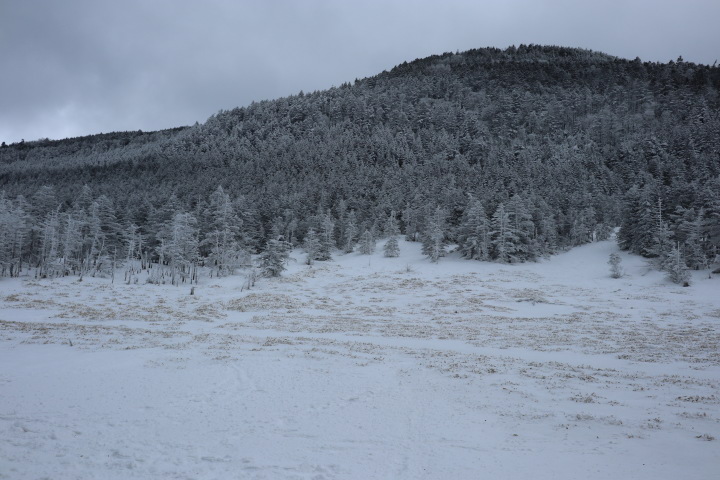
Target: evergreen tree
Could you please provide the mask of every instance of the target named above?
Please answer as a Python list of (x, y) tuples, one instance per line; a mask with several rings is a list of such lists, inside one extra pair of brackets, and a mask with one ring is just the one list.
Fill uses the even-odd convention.
[(397, 238), (400, 232), (396, 217), (395, 212), (391, 211), (390, 215), (385, 223), (384, 232), (388, 239), (383, 248), (385, 257), (398, 257), (400, 253), (398, 238)]
[(261, 254), (259, 260), (261, 273), (265, 276), (270, 277), (279, 277), (285, 269), (285, 265), (292, 247), (289, 243), (280, 238), (278, 239), (271, 239), (267, 242), (264, 250)]
[(143, 237), (138, 226), (131, 222), (126, 228), (124, 232), (125, 257), (128, 264), (133, 260), (140, 259), (143, 253), (144, 241)]
[(435, 263), (439, 261), (439, 258), (445, 255), (445, 239), (446, 217), (444, 211), (438, 206), (427, 222), (426, 229), (422, 238), (422, 253), (427, 256)]
[(684, 234), (685, 238), (682, 244), (686, 263), (691, 268), (696, 270), (703, 269), (708, 267), (708, 262), (703, 247), (704, 239), (703, 222), (704, 212), (702, 208), (695, 215), (692, 209), (688, 212), (691, 216), (687, 221), (683, 221), (678, 230)]
[(671, 239), (672, 233), (667, 223), (663, 220), (662, 205), (662, 200), (658, 199), (655, 209), (653, 222), (654, 226), (653, 231), (652, 244), (645, 252), (646, 256), (650, 257), (655, 259), (656, 268), (663, 270), (665, 262), (669, 258), (668, 254), (672, 251), (673, 243)]
[(353, 252), (357, 237), (358, 230), (357, 223), (356, 214), (354, 210), (351, 210), (346, 216), (344, 224), (342, 242), (343, 250), (345, 253), (349, 253)]
[(320, 249), (320, 241), (317, 234), (314, 229), (310, 229), (305, 236), (304, 243), (304, 249), (307, 255), (306, 262), (307, 265), (312, 265), (319, 255)]
[(60, 242), (60, 219), (57, 211), (49, 212), (42, 224), (41, 248), (40, 259), (40, 276), (44, 277), (57, 274), (55, 266), (59, 254)]
[(477, 199), (471, 197), (465, 212), (460, 228), (458, 239), (461, 254), (466, 258), (480, 260), (488, 260), (490, 251), (490, 230), (488, 220), (481, 202)]
[(520, 195), (514, 195), (510, 200), (505, 210), (509, 217), (511, 228), (516, 237), (515, 244), (514, 261), (519, 261), (534, 260), (538, 254), (538, 248), (534, 236), (534, 223), (528, 206), (524, 200)]
[(22, 264), (22, 256), (23, 246), (30, 230), (30, 226), (27, 222), (27, 216), (20, 202), (12, 202), (6, 199), (0, 193), (0, 276), (7, 274), (11, 276), (17, 276), (20, 272)]
[(611, 253), (608, 262), (610, 266), (611, 278), (621, 278), (623, 275), (623, 270), (621, 266), (621, 259), (620, 255), (616, 253)]
[(405, 228), (405, 236), (407, 241), (415, 242), (421, 240), (424, 226), (425, 209), (421, 207), (422, 203), (422, 199), (420, 195), (416, 195), (413, 202), (408, 204), (404, 210), (402, 215)]
[(393, 236), (388, 238), (383, 248), (385, 257), (392, 258), (398, 257), (400, 254), (400, 249), (398, 240), (397, 236)]
[[(703, 222), (703, 236), (705, 240), (703, 244), (703, 248), (706, 258), (713, 259), (717, 259), (720, 254), (720, 198), (708, 201), (708, 206), (704, 213)], [(715, 190), (714, 197), (720, 197), (720, 181), (718, 181), (718, 190)]]
[(82, 233), (83, 221), (77, 217), (78, 213), (71, 212), (63, 215), (62, 224), (61, 245), (63, 273), (65, 274), (81, 272), (84, 258), (82, 253), (83, 241)]
[(651, 192), (649, 186), (641, 190), (634, 186), (627, 193), (625, 198), (620, 230), (618, 237), (618, 243), (621, 249), (648, 257), (654, 256), (654, 247), (657, 243), (655, 239), (658, 232), (657, 213), (651, 200)]
[(330, 260), (332, 251), (335, 246), (334, 231), (334, 223), (329, 213), (322, 215), (321, 225), (319, 235), (319, 248), (315, 259), (321, 261)]
[(32, 208), (31, 213), (35, 219), (45, 219), (47, 215), (59, 208), (62, 202), (58, 198), (54, 187), (49, 185), (44, 185), (35, 192), (32, 198)]
[(103, 238), (105, 241), (105, 251), (108, 252), (122, 248), (122, 225), (118, 219), (114, 203), (111, 198), (106, 195), (101, 195), (91, 204), (91, 208), (95, 208)]
[(366, 229), (363, 233), (360, 238), (360, 253), (364, 255), (369, 255), (373, 253), (375, 249), (375, 239), (373, 235), (370, 231)]
[(571, 242), (573, 246), (576, 246), (588, 243), (594, 240), (596, 231), (595, 212), (593, 208), (588, 206), (579, 210), (572, 220), (570, 231)]
[(203, 240), (200, 245), (205, 251), (211, 264), (215, 266), (219, 276), (231, 273), (247, 257), (239, 243), (242, 222), (235, 212), (235, 208), (228, 194), (220, 186), (215, 190), (210, 196), (207, 208), (204, 211), (204, 217), (207, 225)]
[(653, 238), (653, 244), (646, 252), (648, 256), (654, 259), (655, 264), (658, 269), (663, 270), (667, 259), (669, 258), (668, 254), (673, 250), (673, 243), (671, 239), (672, 233), (668, 226), (665, 222), (662, 222), (656, 226)]
[(681, 252), (679, 245), (675, 245), (670, 252), (668, 252), (666, 261), (664, 263), (667, 276), (673, 283), (679, 284), (684, 286), (688, 286), (690, 281), (690, 275)]
[(176, 285), (187, 280), (197, 280), (195, 268), (198, 257), (199, 247), (197, 224), (197, 220), (191, 213), (176, 213), (169, 224), (164, 228), (160, 235), (161, 250), (159, 254), (162, 260), (167, 261), (170, 271), (172, 284)]
[(504, 263), (513, 263), (517, 261), (517, 255), (516, 257), (518, 239), (510, 219), (510, 215), (506, 212), (504, 204), (500, 203), (492, 217), (491, 230), (490, 234), (491, 238), (492, 257), (499, 262)]

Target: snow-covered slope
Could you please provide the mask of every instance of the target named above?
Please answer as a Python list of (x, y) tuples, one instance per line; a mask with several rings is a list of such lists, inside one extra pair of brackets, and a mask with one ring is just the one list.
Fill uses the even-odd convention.
[(0, 478), (249, 478), (368, 479), (465, 478), (712, 479), (720, 468), (720, 279), (698, 273), (691, 288), (674, 286), (636, 257), (621, 254), (626, 277), (610, 279), (607, 258), (617, 247), (609, 241), (580, 247), (537, 264), (505, 265), (466, 261), (450, 255), (434, 265), (421, 255), (417, 244), (402, 243), (400, 259), (350, 254), (308, 267), (299, 251), (281, 279), (261, 279), (253, 290), (240, 291), (244, 278), (205, 279), (190, 297), (188, 287), (112, 284), (106, 279), (0, 280)]

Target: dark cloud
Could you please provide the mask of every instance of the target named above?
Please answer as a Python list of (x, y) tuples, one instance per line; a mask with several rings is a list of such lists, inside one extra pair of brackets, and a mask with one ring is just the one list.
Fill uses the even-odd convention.
[(126, 0), (121, 2), (94, 0), (4, 0), (0, 6), (0, 139), (8, 142), (45, 137), (56, 138), (117, 130), (160, 129), (202, 121), (216, 111), (304, 91), (318, 90), (380, 72), (402, 62), (437, 53), (488, 46), (504, 47), (523, 43), (552, 44), (588, 48), (628, 58), (667, 62), (681, 55), (690, 62), (713, 63), (718, 55), (720, 3), (715, 0), (608, 0), (601, 2), (566, 0), (461, 1), (381, 0), (207, 0), (200, 2), (185, 0)]

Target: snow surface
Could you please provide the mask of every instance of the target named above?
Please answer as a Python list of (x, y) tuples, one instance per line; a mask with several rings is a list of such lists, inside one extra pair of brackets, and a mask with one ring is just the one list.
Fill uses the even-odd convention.
[(720, 472), (720, 312), (720, 278), (697, 271), (690, 289), (673, 285), (637, 257), (621, 253), (626, 277), (610, 279), (607, 257), (618, 248), (609, 241), (584, 246), (536, 264), (503, 265), (463, 260), (452, 254), (434, 265), (420, 255), (418, 244), (401, 243), (401, 258), (348, 254), (308, 268), (299, 251), (281, 279), (261, 279), (253, 290), (240, 291), (245, 278), (204, 279), (191, 297), (189, 286), (126, 285), (99, 278), (44, 280), (0, 279), (0, 479), (68, 478), (413, 479), (525, 478), (542, 479), (710, 479)]

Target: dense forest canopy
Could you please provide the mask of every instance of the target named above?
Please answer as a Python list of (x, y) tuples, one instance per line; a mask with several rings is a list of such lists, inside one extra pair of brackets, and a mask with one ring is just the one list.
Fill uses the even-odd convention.
[(684, 62), (655, 63), (622, 59), (586, 50), (547, 46), (521, 46), (504, 50), (489, 48), (440, 55), (405, 63), (383, 73), (327, 90), (256, 103), (215, 114), (203, 124), (155, 132), (120, 132), (54, 141), (44, 140), (17, 143), (0, 147), (0, 262), (5, 274), (16, 274), (23, 262), (36, 266), (49, 264), (75, 270), (89, 269), (111, 255), (186, 266), (197, 261), (227, 268), (245, 253), (257, 253), (280, 243), (303, 244), (310, 231), (325, 248), (351, 251), (364, 234), (394, 237), (386, 225), (395, 224), (408, 239), (424, 241), (424, 251), (436, 261), (448, 243), (456, 244), (467, 258), (513, 262), (529, 260), (607, 236), (618, 225), (621, 247), (666, 263), (666, 258), (680, 258), (689, 268), (706, 268), (716, 260), (720, 245), (720, 68)]

